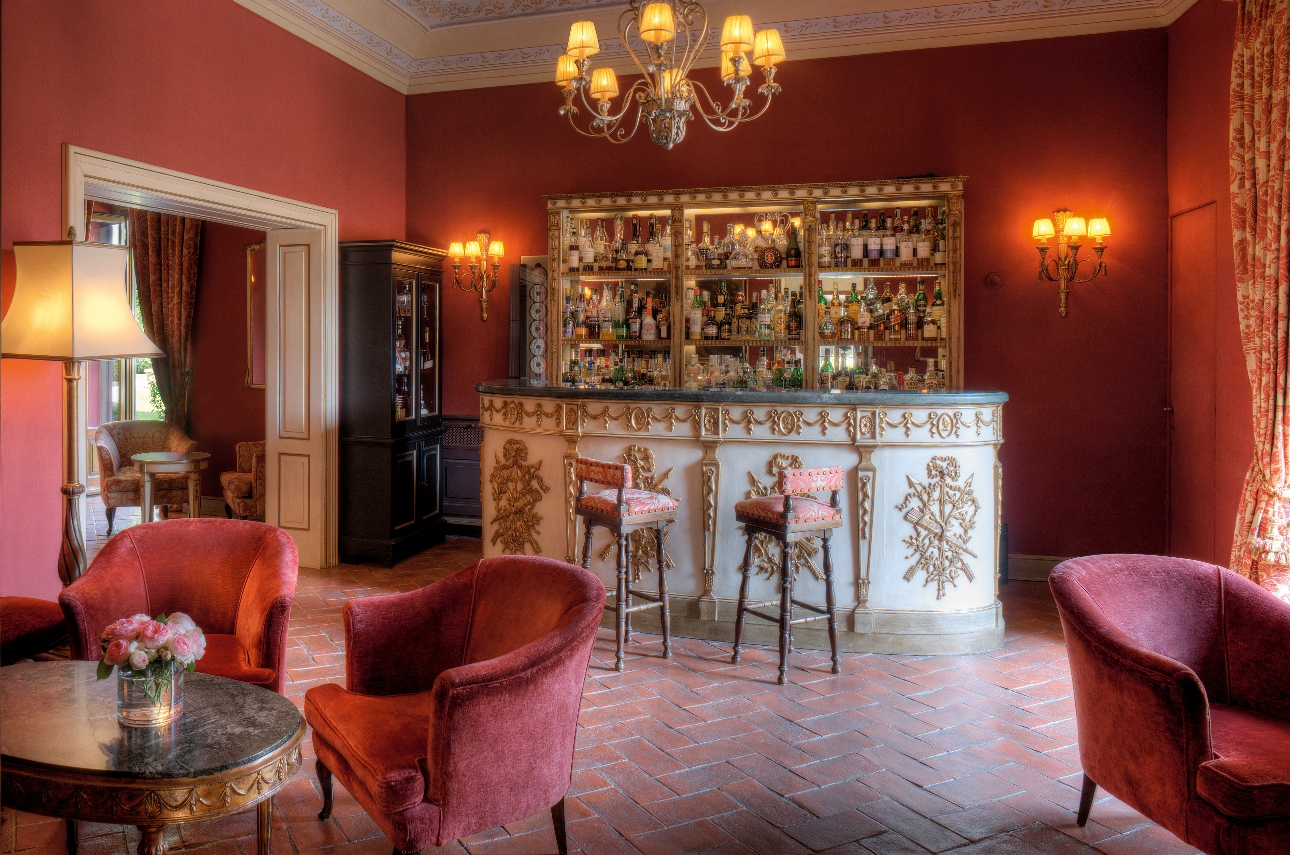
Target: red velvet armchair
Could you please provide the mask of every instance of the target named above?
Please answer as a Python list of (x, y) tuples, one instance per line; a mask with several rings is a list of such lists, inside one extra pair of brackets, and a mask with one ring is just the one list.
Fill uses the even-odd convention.
[(1086, 823), (1098, 785), (1192, 845), (1211, 855), (1267, 855), (1290, 852), (1290, 607), (1253, 583), (1226, 569), (1192, 560), (1139, 555), (1099, 555), (1062, 562), (1049, 578), (1064, 629), (1071, 669), (1084, 780), (1078, 824)]
[(591, 573), (562, 561), (530, 556), (505, 556), (482, 560), (435, 584), (412, 592), (348, 601), (343, 610), (346, 639), (346, 689), (331, 683), (310, 689), (305, 696), (305, 716), (311, 727), (324, 803), (319, 819), (331, 816), (333, 773), (384, 831), (398, 852), (414, 852), (551, 809), (560, 853), (567, 852), (564, 829), (564, 797), (570, 784), (577, 722), (590, 653), (605, 601), (605, 586)]
[(211, 519), (183, 519), (137, 525), (119, 533), (105, 545), (83, 576), (59, 594), (69, 633), (72, 658), (90, 660), (99, 659), (102, 629), (117, 619), (140, 613), (154, 615), (179, 611), (188, 613), (206, 635), (207, 649), (195, 670), (257, 685), (282, 693), (285, 676), (285, 654), (290, 608), (296, 592), (299, 557), (293, 540), (281, 529), (258, 522)]

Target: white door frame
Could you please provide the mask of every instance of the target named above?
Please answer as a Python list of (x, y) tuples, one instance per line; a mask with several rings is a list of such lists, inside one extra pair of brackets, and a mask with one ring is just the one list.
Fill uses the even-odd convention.
[[(338, 564), (338, 412), (339, 408), (338, 299), (338, 211), (155, 166), (64, 143), (62, 148), (63, 160), (62, 236), (83, 239), (85, 201), (90, 199), (261, 230), (310, 228), (322, 231), (322, 329), (314, 331), (323, 343), (321, 371), (325, 443), (324, 478), (324, 567)], [(85, 408), (81, 406), (80, 448), (85, 449)], [(265, 346), (276, 347), (276, 331), (269, 328)], [(266, 413), (276, 413), (277, 406), (266, 401)], [(82, 507), (81, 520), (87, 519)]]

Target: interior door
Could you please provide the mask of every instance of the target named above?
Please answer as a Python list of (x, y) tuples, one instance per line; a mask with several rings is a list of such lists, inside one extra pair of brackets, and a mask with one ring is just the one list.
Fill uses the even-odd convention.
[(287, 531), (296, 542), (302, 567), (318, 568), (324, 566), (326, 537), (324, 401), (322, 381), (323, 343), (319, 331), (323, 330), (322, 230), (268, 230), (266, 258), (266, 521)]
[(1229, 531), (1217, 532), (1215, 523), (1217, 431), (1216, 405), (1217, 381), (1216, 318), (1217, 299), (1216, 205), (1212, 203), (1171, 217), (1169, 321), (1170, 328), (1169, 377), (1170, 424), (1169, 437), (1169, 555), (1226, 565)]

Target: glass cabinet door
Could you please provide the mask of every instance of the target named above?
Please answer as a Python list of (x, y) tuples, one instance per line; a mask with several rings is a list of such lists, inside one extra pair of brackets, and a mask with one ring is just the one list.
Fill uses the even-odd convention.
[(439, 416), (439, 331), (438, 327), (439, 309), (439, 282), (437, 276), (423, 275), (419, 278), (420, 287), (418, 297), (418, 363), (419, 367), (418, 416), (420, 420), (428, 420)]
[(414, 278), (395, 277), (394, 356), (394, 409), (396, 422), (414, 419), (413, 402), (413, 355), (415, 351), (414, 304), (416, 285)]

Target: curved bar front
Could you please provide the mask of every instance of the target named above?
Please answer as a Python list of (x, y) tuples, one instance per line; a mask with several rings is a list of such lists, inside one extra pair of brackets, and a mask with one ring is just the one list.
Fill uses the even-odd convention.
[[(773, 492), (780, 468), (844, 466), (848, 483), (841, 496), (844, 526), (833, 533), (832, 550), (841, 650), (913, 654), (956, 654), (989, 650), (1003, 643), (1004, 627), (997, 580), (1001, 488), (1002, 392), (859, 392), (847, 393), (648, 390), (547, 387), (503, 382), (479, 385), (484, 554), (531, 553), (581, 561), (573, 463), (578, 455), (632, 464), (636, 487), (669, 493), (681, 503), (666, 540), (672, 633), (679, 636), (731, 641), (745, 542), (733, 510), (736, 501)], [(822, 604), (825, 600), (819, 543), (809, 539), (797, 545), (794, 599)], [(754, 548), (753, 601), (778, 598), (779, 544), (759, 541)], [(597, 531), (590, 566), (612, 591), (615, 584), (615, 555), (606, 532)], [(657, 580), (649, 545), (643, 543), (631, 572), (639, 589), (654, 590)], [(793, 640), (798, 647), (828, 649), (823, 622), (794, 627)], [(744, 636), (746, 643), (776, 645), (777, 626), (750, 618)], [(642, 630), (657, 631), (658, 612), (645, 612), (634, 620)]]

